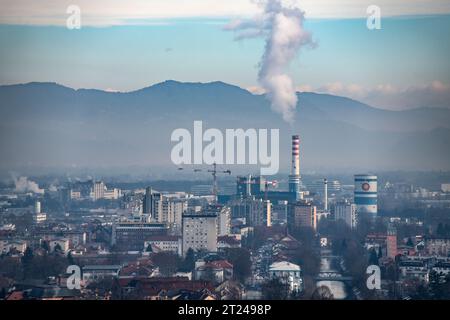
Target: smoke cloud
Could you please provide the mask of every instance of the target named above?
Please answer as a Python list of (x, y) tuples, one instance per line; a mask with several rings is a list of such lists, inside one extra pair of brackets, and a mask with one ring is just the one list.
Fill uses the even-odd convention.
[(280, 0), (266, 0), (259, 3), (264, 9), (262, 14), (257, 16), (251, 20), (243, 21), (231, 21), (224, 29), (237, 31), (236, 40), (258, 37), (264, 37), (266, 41), (265, 50), (259, 65), (258, 81), (265, 91), (271, 102), (271, 106), (274, 111), (280, 113), (285, 121), (291, 124), (294, 122), (295, 112), (297, 101), (295, 86), (292, 79), (287, 73), (290, 62), (296, 57), (302, 47), (307, 46), (314, 46), (310, 33), (303, 28), (304, 12), (297, 7), (284, 5)]
[(38, 184), (34, 181), (28, 180), (28, 178), (24, 176), (18, 177), (20, 178), (13, 177), (15, 185), (15, 190), (18, 192), (31, 192), (39, 194), (43, 194), (44, 193), (44, 189), (40, 189)]

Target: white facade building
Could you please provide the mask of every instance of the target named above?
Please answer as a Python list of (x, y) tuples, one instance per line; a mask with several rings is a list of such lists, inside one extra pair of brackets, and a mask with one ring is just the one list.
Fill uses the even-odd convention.
[(144, 242), (144, 252), (148, 252), (147, 251), (151, 245), (152, 252), (164, 251), (165, 252), (171, 252), (178, 255), (182, 256), (182, 238), (177, 236), (153, 236), (148, 240)]
[(22, 254), (24, 253), (27, 247), (27, 243), (25, 241), (17, 240), (0, 240), (0, 254), (7, 254), (12, 251), (16, 251)]
[(341, 203), (336, 203), (334, 207), (334, 216), (336, 221), (340, 220), (344, 220), (347, 225), (351, 228), (355, 228), (357, 224), (357, 222), (356, 205), (348, 202), (339, 202)]
[(283, 283), (287, 285), (290, 292), (301, 292), (303, 283), (301, 275), (301, 268), (297, 265), (287, 261), (279, 261), (281, 262), (276, 262), (270, 265), (269, 270), (269, 275), (271, 279), (279, 279)]
[(191, 247), (194, 251), (201, 250), (215, 252), (217, 251), (217, 214), (200, 213), (193, 214), (184, 214), (182, 221), (182, 233), (183, 245), (182, 247), (183, 257), (186, 253)]
[(70, 243), (69, 239), (63, 238), (61, 239), (55, 239), (49, 240), (49, 246), (50, 252), (51, 252), (55, 251), (55, 247), (56, 248), (59, 246), (64, 253), (68, 252), (70, 248)]

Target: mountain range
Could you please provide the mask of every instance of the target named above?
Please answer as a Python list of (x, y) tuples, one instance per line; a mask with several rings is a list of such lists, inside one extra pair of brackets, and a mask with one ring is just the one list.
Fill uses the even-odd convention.
[(379, 170), (450, 170), (450, 109), (440, 108), (424, 108), (396, 111), (381, 109), (344, 97), (308, 92), (299, 92), (295, 123), (291, 126), (281, 120), (281, 116), (270, 109), (270, 101), (263, 95), (256, 95), (239, 87), (221, 82), (199, 83), (186, 83), (170, 80), (131, 92), (113, 92), (90, 89), (73, 89), (54, 83), (32, 83), (0, 86), (0, 169), (11, 170), (21, 166), (62, 167), (99, 167), (154, 166), (171, 168), (170, 151), (174, 144), (170, 140), (171, 132), (177, 128), (186, 128), (192, 132), (193, 120), (202, 120), (204, 128), (217, 128), (223, 130), (227, 128), (280, 128), (280, 156), (281, 170), (288, 172), (290, 160), (290, 134), (297, 133), (301, 135), (301, 167), (305, 170), (365, 170), (375, 172)]

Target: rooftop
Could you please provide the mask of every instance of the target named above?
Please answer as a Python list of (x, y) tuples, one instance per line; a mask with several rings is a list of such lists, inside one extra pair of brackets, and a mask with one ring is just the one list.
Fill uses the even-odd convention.
[(286, 261), (279, 261), (281, 262), (276, 262), (272, 264), (271, 264), (269, 269), (271, 272), (276, 271), (301, 271), (301, 267), (293, 263)]

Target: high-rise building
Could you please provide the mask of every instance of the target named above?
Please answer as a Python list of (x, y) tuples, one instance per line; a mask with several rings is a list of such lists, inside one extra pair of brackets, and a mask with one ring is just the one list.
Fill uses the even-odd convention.
[(317, 210), (315, 205), (314, 207), (311, 203), (303, 201), (299, 201), (295, 203), (289, 205), (288, 220), (288, 225), (296, 228), (301, 227), (310, 227), (316, 230), (317, 224)]
[(396, 228), (390, 225), (388, 227), (386, 239), (387, 255), (389, 258), (394, 259), (397, 255), (397, 233)]
[(204, 214), (217, 215), (217, 232), (218, 236), (223, 236), (231, 234), (231, 208), (220, 204), (210, 204), (199, 211)]
[(147, 187), (143, 201), (143, 213), (145, 214), (149, 214), (151, 215), (153, 219), (157, 220), (155, 217), (157, 212), (161, 210), (161, 203), (162, 197), (161, 193), (157, 192), (154, 191), (151, 187)]
[(41, 212), (41, 203), (40, 201), (36, 201), (35, 204), (35, 208), (34, 213), (36, 214), (40, 214)]
[(364, 216), (371, 218), (375, 218), (377, 215), (377, 176), (369, 174), (358, 174), (354, 176), (355, 185), (354, 194), (354, 202), (356, 206), (357, 213), (359, 217)]
[(357, 224), (356, 205), (351, 203), (347, 201), (342, 201), (344, 202), (337, 202), (334, 206), (334, 216), (336, 221), (341, 220), (345, 221), (346, 224), (351, 228), (355, 228)]
[(154, 222), (165, 223), (170, 226), (173, 233), (176, 234), (181, 234), (182, 214), (187, 208), (187, 200), (182, 198), (166, 196), (149, 188), (146, 188), (146, 193), (143, 200), (143, 214), (150, 215), (152, 221)]
[(199, 251), (217, 252), (217, 214), (213, 213), (200, 212), (198, 213), (187, 213), (183, 214), (182, 223), (182, 249), (183, 255), (184, 257), (190, 248), (196, 251), (201, 250)]
[(33, 219), (35, 223), (41, 223), (46, 221), (47, 219), (47, 215), (41, 211), (41, 203), (40, 201), (36, 201), (35, 203), (34, 210)]
[(254, 176), (248, 175), (250, 176), (237, 176), (237, 185), (236, 194), (241, 197), (248, 197), (253, 195), (256, 196), (263, 196), (265, 189), (265, 178), (262, 176)]
[(287, 222), (288, 205), (288, 201), (283, 200), (285, 201), (276, 201), (276, 202), (272, 204), (271, 213), (271, 224), (286, 224)]
[(152, 237), (158, 235), (168, 235), (168, 228), (165, 224), (159, 223), (135, 222), (131, 222), (126, 222), (114, 223), (112, 230), (112, 235), (111, 239), (112, 245), (116, 245), (118, 249), (123, 250), (130, 250), (141, 251), (144, 245), (144, 242), (148, 240)]
[(271, 218), (272, 206), (270, 200), (256, 199), (252, 197), (250, 198), (242, 199), (231, 201), (230, 204), (232, 216), (234, 218), (245, 218), (246, 224), (251, 227), (260, 226), (271, 226)]
[(300, 139), (298, 135), (293, 135), (292, 138), (292, 156), (291, 169), (291, 173), (289, 176), (289, 191), (290, 193), (294, 193), (296, 195), (296, 199), (299, 200), (300, 198), (300, 178), (301, 180), (300, 171), (300, 160), (299, 151)]
[(104, 198), (104, 194), (106, 189), (105, 185), (103, 181), (97, 181), (99, 182), (94, 182), (93, 189), (93, 200), (97, 200), (102, 199)]

